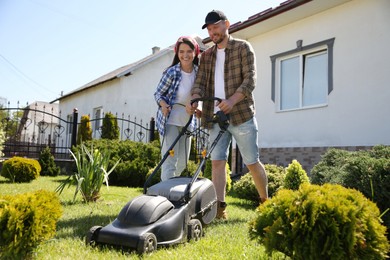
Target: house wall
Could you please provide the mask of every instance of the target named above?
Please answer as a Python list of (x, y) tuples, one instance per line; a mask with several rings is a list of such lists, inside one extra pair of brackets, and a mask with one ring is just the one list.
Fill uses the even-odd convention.
[(122, 112), (125, 119), (135, 120), (139, 123), (142, 119), (142, 125), (149, 124), (152, 117), (156, 116), (157, 106), (153, 95), (163, 71), (172, 61), (174, 53), (173, 51), (150, 62), (146, 65), (141, 67), (133, 72), (132, 75), (120, 77), (68, 97), (61, 100), (60, 104), (60, 108), (62, 112), (62, 118), (66, 118), (67, 115), (72, 114), (74, 107), (78, 109), (79, 120), (82, 115), (89, 115), (93, 120), (93, 109), (101, 106), (104, 113), (110, 112), (114, 114), (118, 113), (118, 117), (122, 117)]
[[(248, 39), (252, 44), (255, 50), (257, 59), (258, 79), (257, 86), (254, 92), (256, 101), (257, 119), (259, 123), (259, 137), (263, 162), (269, 162), (287, 165), (291, 158), (302, 158), (301, 162), (308, 171), (320, 159), (320, 155), (329, 147), (342, 147), (347, 149), (354, 150), (358, 147), (368, 147), (378, 144), (390, 145), (390, 122), (388, 115), (390, 108), (390, 90), (389, 86), (390, 78), (390, 53), (387, 49), (390, 41), (390, 32), (389, 28), (390, 20), (390, 1), (384, 0), (369, 1), (361, 0), (354, 0), (258, 36)], [(328, 104), (324, 107), (283, 112), (277, 112), (276, 105), (271, 99), (271, 76), (272, 70), (270, 56), (285, 52), (296, 48), (296, 42), (301, 39), (304, 46), (325, 40), (335, 37), (333, 63), (333, 90), (328, 97)], [(304, 160), (301, 155), (308, 152), (313, 159)]]

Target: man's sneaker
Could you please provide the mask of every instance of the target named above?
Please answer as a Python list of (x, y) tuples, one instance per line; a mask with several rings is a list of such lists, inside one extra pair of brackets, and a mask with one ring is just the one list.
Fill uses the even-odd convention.
[(226, 210), (226, 206), (227, 206), (226, 202), (222, 202), (218, 201), (217, 204), (217, 213), (216, 218), (219, 219), (225, 219), (225, 221), (228, 217)]

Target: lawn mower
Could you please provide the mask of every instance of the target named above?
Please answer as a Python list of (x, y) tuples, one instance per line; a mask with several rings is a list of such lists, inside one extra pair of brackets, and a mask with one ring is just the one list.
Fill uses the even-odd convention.
[[(167, 158), (177, 142), (185, 134), (193, 134), (200, 126), (192, 132), (188, 131), (193, 115), (189, 120), (170, 147), (152, 173), (145, 182), (143, 194), (131, 200), (124, 206), (115, 220), (106, 226), (94, 226), (87, 232), (86, 245), (95, 245), (104, 244), (134, 249), (140, 254), (152, 252), (159, 246), (167, 246), (185, 242), (191, 240), (199, 240), (203, 235), (203, 227), (213, 221), (216, 216), (217, 206), (216, 192), (212, 182), (206, 178), (199, 178), (201, 170), (222, 135), (227, 129), (229, 125), (228, 117), (222, 111), (218, 111), (209, 121), (218, 123), (221, 130), (207, 151), (203, 153), (202, 159), (193, 176), (179, 177), (174, 177), (150, 186), (152, 179)], [(214, 98), (200, 98), (192, 100), (191, 104), (200, 101), (221, 101), (221, 99), (213, 97)]]

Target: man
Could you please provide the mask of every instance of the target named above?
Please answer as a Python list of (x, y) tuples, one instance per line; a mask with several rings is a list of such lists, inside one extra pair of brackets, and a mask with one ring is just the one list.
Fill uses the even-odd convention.
[[(228, 34), (230, 23), (224, 13), (218, 10), (213, 10), (207, 14), (202, 29), (207, 28), (209, 36), (215, 45), (206, 50), (201, 56), (200, 65), (196, 79), (191, 91), (192, 98), (207, 97), (218, 97), (223, 100), (219, 103), (204, 101), (202, 107), (202, 124), (210, 130), (210, 143), (215, 139), (220, 129), (218, 125), (209, 122), (215, 112), (220, 110), (230, 117), (230, 125), (211, 154), (212, 166), (212, 178), (217, 194), (217, 219), (227, 219), (225, 196), (226, 184), (226, 161), (228, 157), (230, 141), (233, 135), (236, 141), (245, 163), (252, 175), (255, 185), (260, 197), (260, 202), (264, 202), (268, 197), (267, 185), (268, 183), (265, 169), (259, 159), (258, 136), (257, 122), (254, 116), (255, 112), (253, 93), (256, 83), (256, 70), (254, 50), (248, 42), (234, 38)], [(198, 104), (194, 102), (193, 106), (187, 105), (187, 113), (194, 113)]]

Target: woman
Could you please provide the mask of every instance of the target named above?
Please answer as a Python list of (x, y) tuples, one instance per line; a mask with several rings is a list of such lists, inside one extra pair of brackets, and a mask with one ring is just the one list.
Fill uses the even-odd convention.
[[(177, 40), (174, 50), (175, 54), (172, 64), (165, 70), (154, 94), (155, 99), (159, 107), (157, 113), (157, 120), (156, 125), (160, 135), (161, 145), (162, 149), (161, 152), (162, 156), (165, 154), (174, 141), (178, 136), (182, 128), (189, 121), (189, 115), (186, 113), (185, 106), (190, 101), (191, 97), (190, 91), (195, 79), (198, 68), (198, 57), (200, 50), (196, 40), (188, 36), (183, 36)], [(176, 176), (180, 176), (181, 172), (185, 169), (189, 156), (190, 150), (190, 138), (184, 134), (176, 144), (174, 148), (174, 153), (166, 159), (162, 166), (161, 173), (161, 180), (163, 181)], [(193, 129), (195, 122), (195, 117), (190, 126)]]

